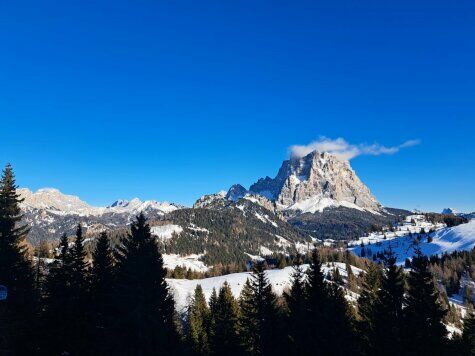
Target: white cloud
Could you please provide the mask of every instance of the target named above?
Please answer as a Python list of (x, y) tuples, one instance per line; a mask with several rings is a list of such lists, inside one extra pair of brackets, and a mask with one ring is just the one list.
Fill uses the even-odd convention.
[(371, 155), (376, 156), (384, 154), (395, 154), (401, 149), (411, 147), (420, 144), (420, 140), (409, 140), (397, 146), (387, 147), (376, 143), (369, 145), (364, 143), (362, 144), (351, 144), (342, 138), (332, 139), (325, 137), (320, 137), (318, 140), (314, 141), (307, 145), (294, 145), (289, 148), (290, 154), (292, 158), (300, 158), (314, 151), (327, 152), (335, 155), (341, 160), (351, 160), (351, 159), (361, 155)]

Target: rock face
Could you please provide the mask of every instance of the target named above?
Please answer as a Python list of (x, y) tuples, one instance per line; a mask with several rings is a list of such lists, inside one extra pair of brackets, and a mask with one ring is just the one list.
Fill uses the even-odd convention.
[(243, 186), (239, 184), (235, 184), (229, 189), (226, 195), (226, 199), (234, 201), (237, 201), (245, 196), (248, 192)]
[(341, 161), (331, 154), (314, 151), (306, 156), (299, 159), (292, 159), (284, 161), (277, 175), (274, 179), (267, 177), (259, 180), (250, 187), (250, 192), (261, 195), (275, 202), (278, 209), (290, 209), (306, 211), (312, 207), (325, 207), (334, 205), (373, 210), (377, 212), (381, 210), (381, 205), (357, 176), (351, 167), (348, 161)]
[(442, 210), (441, 214), (448, 215), (455, 215), (459, 213), (455, 210), (456, 209), (451, 208), (446, 208)]

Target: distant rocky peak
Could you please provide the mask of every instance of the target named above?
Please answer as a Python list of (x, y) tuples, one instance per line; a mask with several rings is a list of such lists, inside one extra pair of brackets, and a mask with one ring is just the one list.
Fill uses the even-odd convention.
[(129, 205), (129, 201), (127, 200), (119, 199), (121, 200), (118, 200), (111, 204), (109, 207), (127, 207)]
[(458, 211), (456, 209), (452, 208), (446, 208), (444, 209), (443, 209), (441, 213), (445, 215), (454, 215), (458, 214)]
[(263, 196), (273, 201), (283, 209), (298, 207), (295, 204), (310, 200), (320, 201), (314, 198), (329, 199), (336, 203), (342, 202), (355, 205), (357, 207), (379, 211), (381, 206), (367, 188), (360, 180), (352, 169), (348, 161), (339, 160), (336, 156), (325, 152), (314, 151), (303, 157), (299, 158), (294, 157), (283, 162), (276, 177), (260, 179), (250, 187), (249, 191)]
[(244, 197), (248, 192), (246, 188), (239, 184), (235, 184), (229, 189), (226, 195), (226, 199), (230, 200), (235, 202)]

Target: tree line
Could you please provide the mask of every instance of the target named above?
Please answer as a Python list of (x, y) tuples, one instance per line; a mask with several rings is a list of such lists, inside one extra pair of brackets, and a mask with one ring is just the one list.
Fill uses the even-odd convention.
[(20, 201), (11, 167), (7, 165), (0, 181), (0, 284), (8, 288), (7, 300), (0, 301), (0, 354), (27, 355), (252, 355), (416, 355), (424, 354), (443, 355), (454, 353), (470, 355), (475, 353), (475, 323), (470, 314), (466, 319), (462, 336), (450, 339), (443, 321), (446, 311), (442, 307), (429, 260), (418, 251), (412, 262), (411, 271), (406, 275), (389, 252), (382, 269), (371, 263), (358, 293), (345, 290), (336, 278), (326, 282), (319, 252), (314, 248), (307, 269), (297, 264), (292, 277), (291, 288), (280, 297), (274, 293), (263, 264), (257, 262), (239, 297), (235, 298), (229, 285), (225, 284), (206, 301), (202, 286), (197, 287), (184, 315), (177, 314), (174, 300), (165, 280), (166, 274), (161, 255), (144, 216), (140, 214), (132, 224), (129, 234), (112, 249), (107, 234), (103, 233), (98, 240), (90, 262), (86, 258), (82, 228), (78, 225), (75, 240), (71, 243), (65, 235), (61, 238), (57, 257), (44, 274), (39, 272), (28, 256), (24, 242), (29, 228), (21, 225)]

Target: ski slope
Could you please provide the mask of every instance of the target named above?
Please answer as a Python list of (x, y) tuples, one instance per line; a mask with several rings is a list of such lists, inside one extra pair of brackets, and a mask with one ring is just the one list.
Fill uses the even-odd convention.
[[(460, 250), (470, 250), (475, 247), (475, 220), (471, 220), (470, 222), (450, 228), (443, 228), (431, 234), (432, 242), (427, 242), (427, 237), (423, 237), (419, 243), (422, 253), (428, 256), (433, 255), (439, 255), (445, 253), (449, 253)], [(414, 256), (414, 252), (415, 236), (406, 235), (384, 240), (379, 240), (376, 244), (364, 245), (366, 257), (371, 258), (371, 255), (388, 250), (390, 246), (397, 257), (398, 264), (403, 264), (406, 258), (410, 258)], [(349, 248), (348, 249), (360, 257), (362, 246)]]

